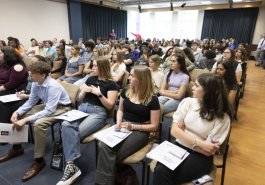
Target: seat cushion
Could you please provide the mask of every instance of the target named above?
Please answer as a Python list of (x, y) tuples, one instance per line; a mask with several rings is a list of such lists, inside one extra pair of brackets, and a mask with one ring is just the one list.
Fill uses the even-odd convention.
[(146, 145), (141, 149), (133, 154), (129, 156), (125, 159), (123, 161), (124, 164), (134, 164), (139, 162), (143, 160), (144, 158), (145, 160), (146, 155), (151, 149), (153, 145), (154, 141), (152, 138), (148, 143), (147, 145)]

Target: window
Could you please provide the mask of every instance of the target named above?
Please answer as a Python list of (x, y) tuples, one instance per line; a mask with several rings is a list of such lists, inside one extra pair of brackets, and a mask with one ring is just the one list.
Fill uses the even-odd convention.
[(132, 32), (141, 34), (144, 39), (151, 38), (157, 38), (161, 39), (163, 38), (169, 40), (173, 38), (187, 39), (193, 39), (196, 37), (198, 17), (198, 10), (188, 10), (175, 12), (170, 11), (164, 12), (145, 12), (140, 14), (136, 11), (132, 12), (133, 11), (128, 11), (128, 37), (133, 40), (134, 36), (129, 33)]

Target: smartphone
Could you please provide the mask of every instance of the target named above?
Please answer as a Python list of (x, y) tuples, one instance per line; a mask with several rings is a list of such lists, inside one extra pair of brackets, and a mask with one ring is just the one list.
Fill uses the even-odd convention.
[(192, 181), (193, 184), (196, 185), (201, 185), (206, 183), (209, 182), (213, 181), (212, 177), (209, 176), (209, 175), (205, 175), (200, 178)]

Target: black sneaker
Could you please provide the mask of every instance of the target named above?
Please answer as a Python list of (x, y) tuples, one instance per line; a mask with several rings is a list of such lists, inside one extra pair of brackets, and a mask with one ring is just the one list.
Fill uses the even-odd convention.
[(64, 174), (62, 178), (56, 185), (68, 185), (72, 184), (75, 180), (75, 179), (81, 175), (81, 171), (80, 170), (76, 165), (71, 162), (72, 163), (67, 163), (65, 170), (64, 169)]

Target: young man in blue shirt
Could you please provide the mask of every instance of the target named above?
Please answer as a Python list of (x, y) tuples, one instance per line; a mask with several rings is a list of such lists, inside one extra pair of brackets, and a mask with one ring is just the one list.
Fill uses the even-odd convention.
[[(30, 168), (22, 178), (22, 181), (26, 181), (38, 174), (45, 165), (43, 157), (45, 153), (46, 139), (47, 128), (52, 125), (58, 121), (54, 117), (63, 113), (70, 110), (71, 101), (66, 91), (56, 80), (52, 79), (49, 75), (51, 68), (49, 63), (41, 62), (37, 62), (29, 66), (29, 74), (33, 82), (29, 99), (17, 110), (12, 114), (11, 121), (15, 129), (19, 130), (27, 123), (33, 124), (34, 130), (34, 137), (35, 141), (34, 150), (34, 156), (35, 160)], [(15, 157), (23, 154), (24, 150), (21, 144), (14, 144), (12, 148), (4, 155), (0, 157), (0, 163), (6, 161)], [(43, 103), (38, 104), (39, 100)]]

